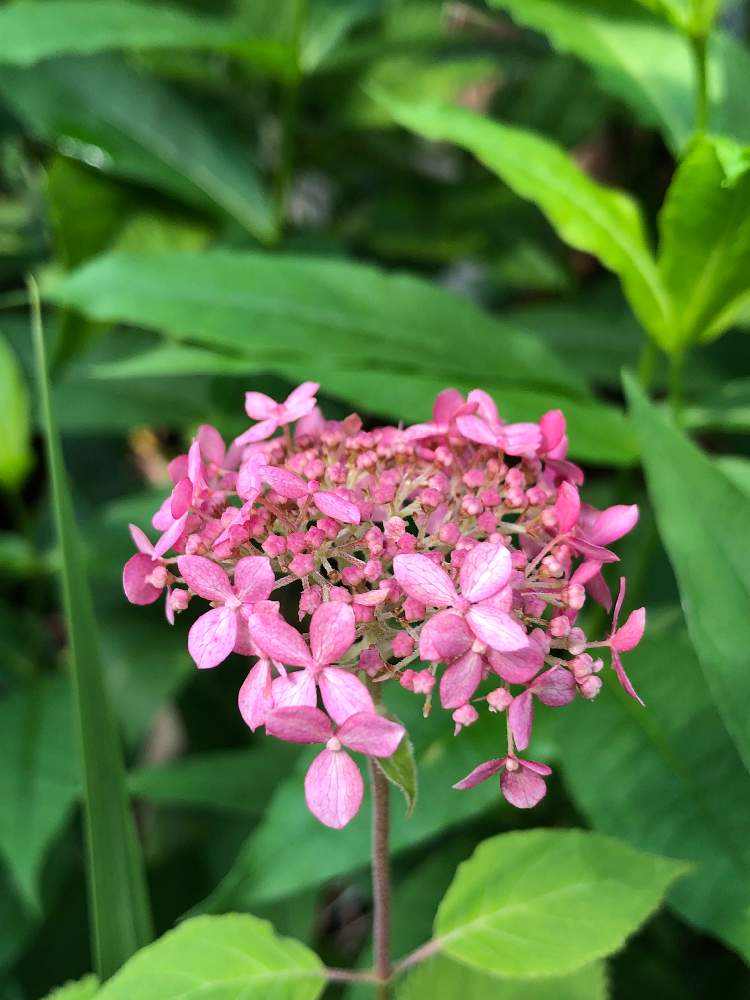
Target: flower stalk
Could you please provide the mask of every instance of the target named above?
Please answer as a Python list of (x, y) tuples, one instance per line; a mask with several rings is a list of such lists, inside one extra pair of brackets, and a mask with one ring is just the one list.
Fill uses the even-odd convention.
[(369, 760), (372, 797), (372, 857), (374, 969), (379, 985), (377, 993), (378, 1000), (390, 1000), (391, 992), (389, 984), (392, 972), (390, 951), (391, 915), (391, 888), (389, 850), (389, 783), (374, 760)]

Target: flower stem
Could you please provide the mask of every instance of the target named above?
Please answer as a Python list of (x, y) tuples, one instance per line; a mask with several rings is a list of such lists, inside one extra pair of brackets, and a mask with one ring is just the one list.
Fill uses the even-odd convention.
[(704, 33), (690, 36), (690, 43), (695, 66), (695, 130), (699, 133), (705, 132), (708, 124), (707, 60), (707, 39)]
[(373, 932), (374, 970), (380, 985), (377, 991), (378, 1000), (390, 1000), (391, 994), (389, 983), (392, 971), (390, 953), (391, 889), (389, 855), (389, 792), (387, 780), (374, 761), (370, 760), (369, 765), (372, 794), (372, 875), (374, 908), (373, 913)]

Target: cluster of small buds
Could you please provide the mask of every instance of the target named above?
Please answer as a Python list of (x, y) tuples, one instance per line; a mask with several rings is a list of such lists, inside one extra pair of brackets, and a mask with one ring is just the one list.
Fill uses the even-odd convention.
[[(547, 412), (538, 423), (504, 423), (486, 392), (445, 390), (436, 399), (432, 421), (405, 428), (391, 426), (364, 430), (359, 416), (327, 422), (316, 405), (317, 384), (303, 383), (281, 404), (260, 393), (246, 393), (246, 412), (258, 421), (227, 448), (215, 427), (201, 426), (188, 452), (170, 462), (173, 490), (154, 516), (155, 544), (138, 527), (130, 526), (138, 552), (125, 564), (123, 579), (126, 596), (133, 604), (151, 604), (164, 592), (169, 623), (197, 596), (211, 605), (189, 628), (188, 650), (199, 669), (214, 668), (233, 653), (255, 658), (237, 698), (246, 725), (287, 741), (325, 745), (308, 770), (304, 789), (310, 810), (321, 822), (338, 829), (353, 819), (363, 799), (362, 777), (346, 748), (375, 758), (393, 755), (405, 729), (378, 711), (380, 683), (391, 681), (423, 698), (425, 716), (436, 699), (452, 716), (455, 732), (475, 723), (482, 707), (504, 717), (503, 757), (483, 763), (454, 787), (464, 789), (499, 773), (502, 795), (516, 807), (531, 808), (544, 797), (549, 766), (519, 756), (530, 744), (535, 699), (550, 708), (597, 696), (603, 663), (587, 650), (607, 647), (622, 687), (639, 702), (619, 655), (637, 646), (645, 628), (645, 610), (639, 609), (617, 626), (626, 583), (622, 578), (608, 638), (590, 643), (577, 621), (588, 597), (610, 610), (611, 598), (601, 567), (618, 559), (608, 546), (634, 528), (638, 507), (619, 505), (600, 511), (580, 501), (583, 472), (567, 458), (566, 420), (560, 411)], [(283, 619), (277, 595), (286, 588), (298, 622), (307, 622), (305, 635)]]

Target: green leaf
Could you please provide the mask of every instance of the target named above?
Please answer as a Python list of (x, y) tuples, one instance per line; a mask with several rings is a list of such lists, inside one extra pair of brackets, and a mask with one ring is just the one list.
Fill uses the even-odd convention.
[(418, 784), (418, 774), (413, 743), (406, 734), (394, 754), (387, 758), (373, 758), (374, 765), (379, 768), (386, 778), (401, 791), (406, 801), (406, 814), (407, 818), (412, 815), (417, 800)]
[(242, 37), (232, 23), (195, 16), (181, 8), (157, 6), (132, 0), (97, 0), (96, 17), (92, 16), (91, 4), (85, 0), (37, 0), (33, 7), (22, 4), (12, 4), (0, 10), (0, 36), (4, 40), (0, 52), (0, 62), (28, 65), (53, 56), (97, 53), (113, 49), (196, 48), (220, 48), (238, 44)]
[(472, 969), (441, 955), (432, 958), (418, 967), (397, 990), (396, 1000), (454, 1000), (459, 997), (463, 1000), (550, 1000), (607, 1000), (607, 987), (604, 963), (592, 964), (564, 977), (548, 977), (533, 979), (500, 979)]
[(660, 239), (659, 267), (664, 285), (675, 304), (674, 317), (663, 346), (677, 352), (697, 341), (715, 338), (731, 325), (750, 289), (750, 147), (741, 147), (726, 138), (703, 137), (696, 141), (680, 164), (669, 188), (659, 217)]
[(55, 989), (45, 997), (45, 1000), (92, 1000), (98, 992), (99, 988), (99, 982), (96, 977), (91, 974), (79, 980), (70, 982), (62, 986)]
[(616, 835), (638, 848), (695, 861), (695, 868), (668, 891), (667, 903), (690, 924), (717, 935), (750, 960), (750, 845), (744, 831), (750, 826), (750, 779), (718, 714), (677, 610), (670, 618), (650, 619), (647, 634), (637, 649), (627, 654), (627, 670), (648, 708), (645, 712), (631, 702), (614, 683), (606, 683), (594, 707), (576, 699), (563, 713), (552, 713), (551, 725), (565, 747), (561, 759), (566, 787), (588, 821), (605, 834)]
[(616, 840), (580, 830), (537, 830), (501, 834), (481, 843), (470, 859), (461, 865), (435, 916), (435, 938), (442, 952), (480, 971), (509, 976), (563, 975), (617, 950), (658, 906), (668, 886), (689, 867), (674, 860), (641, 853)]
[(97, 1000), (176, 1000), (199, 995), (207, 1000), (228, 1000), (242, 996), (263, 998), (267, 1000), (314, 1000), (321, 994), (324, 984), (323, 967), (315, 954), (296, 940), (278, 937), (269, 923), (246, 914), (229, 914), (221, 916), (204, 916), (187, 920), (133, 957), (97, 994)]
[(49, 291), (54, 301), (76, 308), (93, 318), (144, 326), (252, 358), (257, 368), (282, 372), (287, 365), (305, 363), (308, 378), (324, 377), (328, 370), (342, 367), (397, 371), (407, 364), (445, 377), (485, 379), (489, 370), (497, 383), (583, 389), (582, 379), (536, 338), (511, 328), (445, 289), (406, 275), (384, 273), (376, 268), (343, 260), (223, 251), (199, 253), (110, 254), (85, 265)]
[(721, 456), (716, 459), (716, 463), (727, 478), (731, 481), (744, 493), (750, 495), (750, 459), (740, 456)]
[(63, 462), (61, 445), (49, 389), (45, 345), (34, 285), (29, 286), (36, 305), (32, 328), (43, 424), (45, 431), (55, 527), (61, 554), (61, 578), (75, 696), (82, 776), (87, 853), (87, 871), (95, 964), (101, 978), (109, 976), (150, 937), (150, 919), (142, 860), (128, 804), (121, 745), (104, 681), (96, 622)]
[(0, 407), (0, 488), (15, 489), (19, 487), (25, 478), (32, 464), (32, 456), (30, 435), (29, 400), (24, 378), (15, 354), (3, 336), (0, 334), (0, 399), (3, 403)]
[(40, 910), (39, 881), (45, 854), (68, 820), (80, 790), (80, 773), (74, 734), (73, 706), (67, 678), (58, 676), (48, 680), (35, 682), (6, 696), (0, 703), (0, 759), (4, 760), (0, 774), (0, 849), (6, 858), (15, 882), (27, 906), (36, 911)]
[(59, 151), (116, 175), (151, 185), (198, 207), (222, 210), (262, 241), (272, 240), (276, 231), (271, 203), (263, 188), (249, 152), (242, 143), (158, 81), (130, 68), (124, 60), (109, 56), (84, 59), (68, 58), (44, 63), (29, 70), (8, 66), (0, 67), (0, 94), (36, 137), (55, 144)]
[(693, 429), (716, 429), (729, 432), (744, 433), (750, 432), (750, 378), (725, 381), (715, 392), (707, 394), (698, 401), (686, 408), (684, 415), (684, 426)]
[(740, 755), (750, 770), (750, 675), (747, 669), (747, 651), (750, 647), (750, 618), (747, 613), (750, 597), (750, 500), (717, 468), (716, 464), (668, 421), (667, 417), (651, 404), (633, 378), (626, 375), (625, 388), (636, 433), (640, 441), (648, 488), (660, 533), (676, 575), (690, 635), (711, 692)]
[(574, 247), (597, 256), (603, 264), (618, 275), (632, 308), (645, 328), (661, 343), (671, 312), (671, 304), (659, 276), (654, 258), (648, 244), (640, 208), (628, 194), (598, 183), (589, 178), (563, 149), (547, 139), (522, 129), (499, 123), (457, 107), (428, 104), (406, 104), (379, 94), (378, 98), (389, 111), (395, 121), (429, 139), (454, 143), (470, 151), (489, 169), (493, 171), (519, 196), (535, 203), (547, 217), (562, 239)]
[(490, 0), (492, 6), (507, 11), (517, 23), (544, 33), (558, 50), (578, 57), (592, 67), (603, 89), (625, 102), (645, 125), (660, 127), (672, 148), (677, 151), (684, 146), (692, 133), (694, 113), (694, 73), (688, 42), (683, 36), (648, 15), (630, 0)]

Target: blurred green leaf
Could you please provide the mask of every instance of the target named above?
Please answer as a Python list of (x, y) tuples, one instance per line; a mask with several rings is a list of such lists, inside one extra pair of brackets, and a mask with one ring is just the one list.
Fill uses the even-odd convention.
[(684, 416), (685, 425), (689, 428), (706, 429), (715, 429), (729, 432), (750, 433), (750, 378), (727, 381), (714, 392), (703, 396), (699, 402), (694, 403), (687, 407)]
[(750, 914), (746, 905), (750, 892), (750, 843), (744, 832), (750, 823), (750, 780), (719, 716), (686, 633), (680, 627), (679, 610), (670, 619), (650, 620), (647, 635), (637, 649), (627, 655), (627, 669), (647, 707), (645, 711), (631, 703), (615, 684), (606, 684), (593, 707), (577, 699), (564, 713), (551, 713), (553, 727), (566, 747), (561, 759), (566, 785), (588, 820), (601, 832), (620, 837), (638, 848), (695, 861), (695, 868), (669, 891), (666, 901), (691, 924), (720, 937), (750, 959)]
[(562, 239), (576, 248), (593, 254), (618, 275), (632, 307), (644, 327), (660, 342), (671, 313), (671, 304), (661, 281), (648, 241), (640, 208), (630, 196), (618, 190), (606, 187), (590, 179), (564, 150), (548, 140), (525, 130), (505, 125), (456, 107), (427, 104), (411, 105), (379, 94), (379, 99), (398, 123), (434, 141), (448, 141), (467, 149), (523, 198), (533, 201), (543, 211)]
[(29, 576), (46, 568), (43, 560), (39, 557), (30, 541), (23, 536), (10, 532), (0, 532), (0, 576), (4, 575), (16, 577), (24, 577)]
[(266, 1000), (314, 1000), (321, 994), (324, 984), (322, 964), (314, 953), (296, 940), (278, 937), (269, 923), (248, 915), (228, 914), (221, 916), (204, 916), (185, 921), (133, 957), (97, 994), (98, 1000), (179, 1000), (188, 994), (227, 999), (244, 995), (262, 997)]
[(743, 492), (750, 495), (750, 459), (739, 456), (721, 456), (716, 459), (716, 463), (726, 477), (738, 487)]
[(626, 376), (625, 387), (636, 433), (639, 437), (650, 497), (655, 511), (659, 531), (675, 571), (690, 634), (710, 690), (744, 764), (750, 769), (750, 674), (747, 669), (747, 651), (750, 647), (750, 616), (746, 613), (750, 602), (750, 497), (744, 494), (686, 436), (669, 423), (667, 417), (651, 405), (632, 377)]
[(231, 23), (200, 17), (178, 7), (157, 6), (133, 0), (96, 0), (96, 13), (93, 17), (91, 3), (86, 0), (36, 0), (35, 5), (12, 4), (0, 10), (0, 36), (4, 40), (0, 52), (0, 62), (28, 65), (53, 56), (97, 53), (113, 49), (186, 48), (220, 48), (238, 44), (243, 38)]
[(3, 765), (0, 775), (0, 847), (26, 904), (35, 911), (40, 909), (39, 881), (46, 852), (67, 821), (80, 791), (80, 772), (74, 733), (73, 707), (69, 685), (66, 677), (58, 676), (52, 679), (34, 681), (6, 696), (0, 703), (0, 755)]
[(407, 818), (411, 816), (417, 801), (418, 785), (418, 772), (413, 745), (407, 734), (403, 738), (396, 751), (390, 758), (373, 758), (374, 766), (378, 767), (389, 781), (402, 793), (406, 801), (406, 812)]
[[(61, 445), (50, 395), (44, 337), (37, 305), (32, 326), (42, 417), (46, 435), (48, 467), (56, 532), (61, 552), (61, 577), (76, 705), (86, 827), (87, 863), (94, 957), (98, 973), (106, 978), (150, 937), (150, 919), (143, 868), (132, 817), (129, 812), (122, 755), (117, 729), (105, 686), (95, 617), (63, 462)], [(32, 300), (36, 289), (31, 285)]]
[(668, 886), (688, 869), (684, 863), (639, 852), (618, 841), (580, 830), (534, 830), (504, 834), (485, 840), (459, 869), (439, 908), (435, 923), (435, 936), (442, 952), (480, 971), (509, 976), (559, 975), (571, 972), (618, 949), (659, 904)]
[(130, 68), (125, 61), (115, 57), (70, 58), (46, 62), (28, 70), (6, 66), (0, 68), (0, 94), (36, 137), (55, 144), (59, 152), (121, 177), (146, 183), (197, 206), (222, 210), (262, 241), (272, 240), (275, 234), (273, 210), (246, 145), (157, 80)]
[(17, 489), (25, 478), (32, 464), (30, 433), (29, 400), (25, 380), (15, 354), (3, 336), (0, 334), (0, 399), (3, 403), (0, 407), (0, 488)]
[(730, 326), (750, 289), (750, 147), (741, 147), (726, 138), (702, 137), (697, 140), (680, 164), (669, 188), (659, 218), (660, 239), (659, 266), (664, 286), (674, 303), (674, 315), (663, 344), (666, 349), (679, 352), (696, 341), (715, 338)]
[(473, 969), (441, 955), (430, 959), (415, 969), (397, 989), (395, 1000), (455, 1000), (459, 997), (463, 1000), (559, 1000), (607, 1000), (607, 985), (604, 963), (596, 963), (564, 977), (548, 977), (533, 979), (500, 979)]
[(68, 983), (55, 989), (45, 997), (45, 1000), (92, 1000), (99, 990), (99, 982), (95, 976), (90, 975), (78, 980)]
[(327, 59), (350, 30), (376, 13), (385, 5), (383, 0), (350, 0), (343, 4), (336, 0), (308, 0), (307, 14), (302, 30), (300, 49), (300, 69), (306, 73), (313, 72), (325, 63)]

